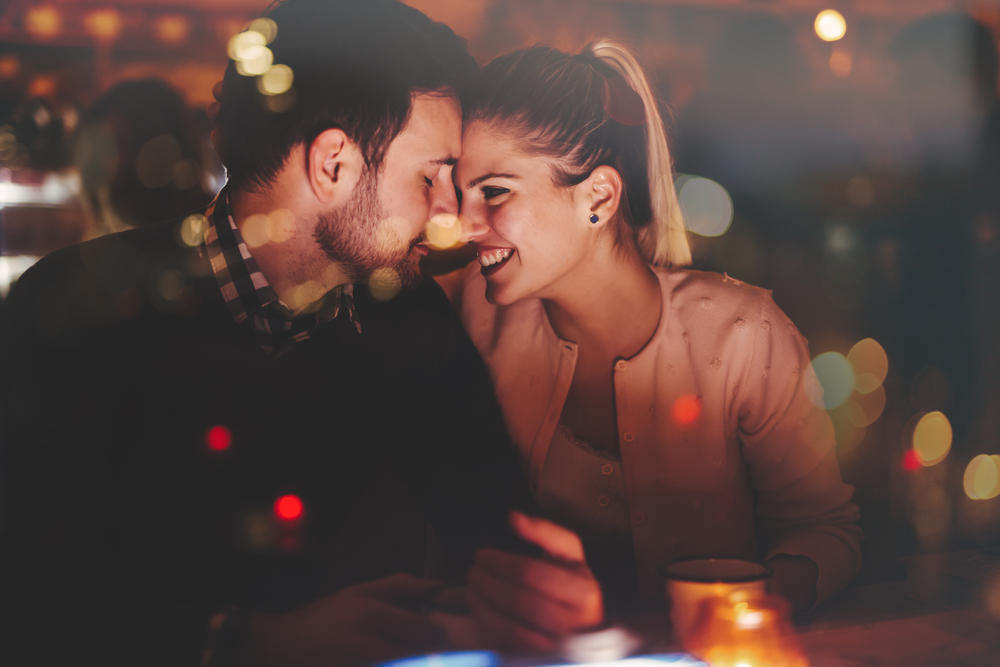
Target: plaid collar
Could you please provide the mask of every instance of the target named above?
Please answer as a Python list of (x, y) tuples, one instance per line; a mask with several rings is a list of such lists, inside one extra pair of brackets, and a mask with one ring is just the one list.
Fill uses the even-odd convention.
[(347, 284), (334, 288), (299, 317), (294, 317), (291, 309), (280, 300), (258, 267), (232, 217), (227, 189), (223, 189), (204, 213), (209, 222), (205, 234), (205, 243), (213, 272), (227, 306), (235, 321), (241, 325), (252, 322), (258, 344), (268, 354), (276, 358), (288, 352), (298, 342), (304, 341), (314, 334), (319, 324), (335, 319), (343, 309), (360, 334), (361, 328), (353, 303), (353, 285)]

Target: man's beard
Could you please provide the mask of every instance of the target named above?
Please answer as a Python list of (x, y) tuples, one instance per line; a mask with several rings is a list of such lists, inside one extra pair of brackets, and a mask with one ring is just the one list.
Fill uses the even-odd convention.
[[(349, 202), (341, 208), (320, 215), (314, 233), (314, 238), (330, 259), (340, 265), (356, 283), (367, 283), (375, 271), (386, 268), (397, 276), (403, 289), (411, 289), (420, 284), (419, 255), (413, 252), (415, 246), (421, 241), (421, 237), (411, 240), (402, 239), (389, 227), (379, 196), (379, 174), (376, 168), (366, 167), (360, 177)], [(385, 280), (384, 271), (379, 271), (379, 279)]]

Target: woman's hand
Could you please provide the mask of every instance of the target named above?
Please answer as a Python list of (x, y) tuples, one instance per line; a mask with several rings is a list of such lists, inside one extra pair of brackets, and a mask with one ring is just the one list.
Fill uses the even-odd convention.
[(495, 647), (508, 650), (551, 651), (557, 647), (560, 640), (573, 633), (593, 628), (603, 623), (603, 602), (600, 586), (586, 564), (582, 544), (575, 533), (548, 521), (512, 512), (510, 519), (515, 532), (525, 540), (539, 546), (547, 556), (539, 559), (490, 549), (479, 550), (467, 580), (468, 602), (482, 640)]

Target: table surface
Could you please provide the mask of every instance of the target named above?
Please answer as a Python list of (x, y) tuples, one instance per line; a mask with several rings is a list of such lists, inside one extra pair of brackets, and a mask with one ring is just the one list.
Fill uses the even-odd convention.
[[(808, 656), (811, 667), (1000, 667), (1000, 618), (991, 614), (986, 603), (986, 590), (995, 588), (1000, 599), (1000, 550), (978, 550), (906, 559), (908, 581), (850, 587), (805, 616), (796, 620), (796, 637)], [(680, 648), (671, 641), (666, 614), (643, 614), (627, 623), (635, 632), (647, 638), (646, 651), (660, 653), (676, 652)], [(454, 635), (468, 633), (470, 620), (466, 616)], [(474, 648), (470, 645), (453, 648)], [(1000, 609), (993, 611), (1000, 617)]]

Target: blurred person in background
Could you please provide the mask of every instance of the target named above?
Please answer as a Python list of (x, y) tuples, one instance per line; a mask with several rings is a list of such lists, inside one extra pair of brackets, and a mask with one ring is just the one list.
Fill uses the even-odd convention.
[[(535, 510), (482, 361), (439, 287), (419, 277), (422, 232), (429, 217), (458, 214), (451, 171), (461, 151), (461, 112), (456, 92), (476, 68), (461, 37), (396, 0), (289, 0), (268, 11), (278, 35), (269, 45), (275, 61), (294, 70), (294, 102), (272, 110), (255, 79), (228, 63), (217, 121), (229, 183), (203, 214), (147, 225), (144, 219), (163, 217), (127, 187), (115, 197), (116, 150), (97, 155), (92, 177), (135, 228), (51, 253), (23, 275), (4, 304), (0, 324), (3, 615), (0, 660), (4, 665), (365, 665), (438, 647), (444, 631), (415, 610), (441, 586), (412, 576), (422, 568), (427, 521), (459, 572), (481, 547), (524, 548), (507, 521), (510, 509)], [(145, 197), (156, 182), (142, 183), (143, 146), (182, 147), (166, 124), (145, 144), (127, 132), (129, 146), (140, 145), (136, 167), (116, 171)], [(158, 174), (174, 189), (186, 154), (180, 147), (180, 160)], [(529, 539), (549, 525), (535, 521), (518, 532)], [(143, 111), (109, 102), (115, 117)]]
[(92, 236), (176, 218), (207, 205), (213, 196), (204, 189), (203, 162), (194, 119), (181, 94), (164, 81), (151, 78), (121, 82), (102, 95), (85, 113), (74, 140), (73, 159), (81, 177), (85, 205), (93, 221)]
[(773, 569), (772, 586), (799, 610), (808, 609), (845, 586), (860, 568), (858, 510), (840, 476), (830, 416), (816, 404), (822, 391), (812, 371), (807, 343), (766, 292), (723, 275), (680, 269), (692, 259), (673, 185), (670, 156), (658, 107), (642, 70), (625, 47), (602, 41), (574, 55), (538, 46), (496, 58), (481, 70), (463, 95), (465, 130), (455, 181), (462, 194), (461, 217), (480, 261), (441, 279), (490, 369), (503, 411), (534, 493), (546, 517), (567, 528), (554, 559), (544, 563), (493, 549), (481, 551), (468, 579), (470, 605), (483, 634), (501, 645), (551, 648), (558, 639), (555, 620), (567, 615), (566, 591), (588, 591), (587, 581), (596, 576), (611, 614), (662, 603), (663, 588), (657, 567), (684, 557), (709, 556), (765, 560)]

